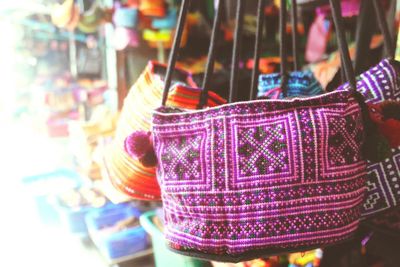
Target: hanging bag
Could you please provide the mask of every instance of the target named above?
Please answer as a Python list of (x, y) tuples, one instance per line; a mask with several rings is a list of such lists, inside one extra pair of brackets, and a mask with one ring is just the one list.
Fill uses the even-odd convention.
[[(338, 1), (330, 0), (336, 15), (335, 23), (339, 33), (340, 47), (345, 59), (346, 72), (353, 85), (351, 90), (331, 92), (320, 96), (278, 100), (260, 100), (234, 103), (237, 95), (237, 75), (244, 0), (238, 0), (229, 104), (202, 110), (187, 110), (166, 106), (169, 87), (165, 87), (162, 106), (153, 112), (152, 129), (155, 153), (158, 161), (157, 176), (161, 187), (165, 221), (164, 233), (169, 248), (181, 254), (220, 261), (231, 261), (236, 262), (263, 256), (291, 251), (300, 251), (334, 244), (351, 238), (358, 226), (360, 217), (360, 206), (364, 198), (366, 170), (366, 164), (361, 153), (364, 138), (363, 119), (355, 87), (355, 82), (341, 24)], [(285, 11), (284, 7), (281, 11), (281, 42), (285, 42), (284, 33)], [(176, 55), (176, 50), (172, 50), (171, 59)], [(285, 85), (286, 74), (281, 77)], [(286, 0), (281, 0), (281, 6), (285, 5)], [(182, 20), (177, 27), (183, 27)], [(168, 69), (172, 71), (173, 63)]]
[[(394, 54), (394, 50), (389, 32), (388, 26), (385, 20), (383, 9), (379, 1), (372, 0), (368, 0), (371, 8), (375, 9), (378, 24), (384, 36), (385, 55), (390, 58), (384, 59), (380, 63), (361, 74), (357, 79), (357, 91), (361, 93), (368, 104), (378, 106), (385, 101), (400, 101), (400, 86), (399, 82), (400, 72), (400, 63), (393, 60)], [(365, 200), (362, 209), (362, 217), (365, 218), (380, 214), (392, 208), (399, 206), (400, 200), (400, 147), (393, 147), (391, 150), (386, 152), (390, 155), (382, 160), (374, 161), (376, 162), (369, 161), (367, 167), (368, 176), (367, 181), (367, 191)], [(369, 46), (369, 39), (364, 36), (363, 38), (359, 37), (357, 45), (357, 53), (355, 65), (358, 69), (362, 69), (361, 61), (367, 54)], [(400, 132), (397, 127), (391, 129), (393, 136), (400, 136)], [(349, 90), (349, 84), (345, 84), (337, 90)], [(361, 11), (360, 16), (366, 14)], [(367, 0), (363, 4), (368, 5)]]
[[(131, 155), (132, 150), (126, 149), (127, 145), (124, 141), (132, 132), (139, 131), (144, 132), (144, 135), (140, 135), (142, 145), (141, 150), (146, 148), (143, 144), (148, 136), (147, 134), (151, 127), (151, 113), (158, 105), (163, 96), (163, 90), (164, 86), (170, 87), (172, 81), (175, 85), (168, 96), (168, 102), (171, 106), (189, 109), (196, 109), (199, 105), (199, 100), (201, 91), (193, 81), (191, 74), (181, 70), (172, 72), (170, 68), (166, 69), (163, 65), (154, 62), (150, 62), (136, 82), (130, 90), (124, 102), (119, 121), (116, 130), (115, 139), (105, 155), (108, 170), (111, 182), (117, 189), (134, 198), (146, 200), (160, 200), (160, 189), (156, 177), (154, 165), (154, 158), (150, 155), (146, 154), (139, 158)], [(216, 94), (207, 90), (208, 97), (202, 106), (211, 107), (225, 103), (227, 102)], [(180, 16), (185, 17), (187, 11), (184, 7), (185, 2), (183, 1)], [(175, 38), (179, 37), (183, 33), (177, 33)]]
[[(322, 94), (323, 90), (321, 86), (314, 76), (311, 71), (300, 71), (299, 68), (298, 36), (297, 29), (297, 1), (291, 1), (292, 43), (292, 52), (294, 60), (294, 71), (287, 74), (288, 78), (287, 79), (286, 89), (287, 97), (304, 96), (312, 96)], [(281, 86), (281, 75), (278, 73), (273, 73), (271, 74), (265, 74), (259, 75), (258, 86), (258, 97), (273, 99), (283, 98), (283, 95)], [(280, 58), (282, 60), (288, 60)]]

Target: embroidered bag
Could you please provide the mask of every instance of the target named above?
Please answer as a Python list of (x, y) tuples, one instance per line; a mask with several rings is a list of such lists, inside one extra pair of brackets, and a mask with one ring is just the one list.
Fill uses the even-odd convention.
[[(366, 218), (383, 212), (400, 205), (400, 146), (391, 150), (392, 154), (391, 156), (379, 162), (368, 162), (367, 169), (368, 174), (367, 183), (367, 191), (362, 210), (362, 217)], [(393, 60), (385, 59), (378, 64), (360, 75), (357, 79), (357, 89), (363, 96), (366, 102), (370, 104), (377, 104), (387, 100), (391, 100), (400, 101), (400, 86), (399, 81), (400, 67), (399, 63)], [(384, 35), (386, 54), (393, 59), (394, 49), (391, 45), (388, 27), (384, 17), (379, 15), (383, 11), (381, 6), (378, 1), (373, 1), (379, 23), (381, 30)], [(356, 57), (356, 66), (360, 64), (358, 60), (367, 55), (365, 49), (369, 47), (356, 44), (363, 53)], [(337, 90), (349, 89), (349, 84), (345, 84)]]
[[(391, 149), (392, 155), (384, 160), (377, 162), (369, 162), (367, 168), (368, 173), (367, 186), (367, 192), (363, 207), (362, 216), (367, 217), (378, 214), (391, 208), (398, 206), (400, 203), (400, 147)], [(375, 66), (358, 77), (357, 86), (357, 90), (364, 96), (366, 103), (376, 104), (386, 100), (395, 100), (400, 101), (399, 68), (398, 63), (391, 60), (385, 59)], [(348, 89), (347, 83), (337, 90)]]
[[(181, 254), (222, 261), (241, 261), (271, 254), (293, 251), (303, 251), (311, 248), (325, 246), (341, 242), (351, 237), (359, 225), (360, 209), (365, 189), (366, 163), (360, 154), (363, 143), (363, 126), (360, 106), (353, 95), (355, 91), (354, 85), (350, 91), (337, 91), (318, 96), (286, 100), (260, 100), (227, 104), (218, 107), (192, 111), (165, 106), (169, 87), (165, 87), (162, 106), (153, 113), (153, 137), (155, 152), (158, 160), (157, 175), (161, 187), (165, 221), (165, 235), (169, 248)], [(231, 82), (230, 102), (235, 100), (237, 86), (238, 52), (244, 1), (238, 0)], [(347, 76), (355, 84), (343, 31), (339, 30)], [(337, 0), (330, 0), (334, 8), (337, 28), (341, 29)], [(281, 11), (281, 43), (285, 47), (283, 26), (286, 12), (284, 7)], [(173, 66), (179, 39), (175, 39), (169, 67)], [(183, 19), (179, 19), (178, 31), (182, 31)], [(183, 0), (182, 5), (188, 4), (189, 0)]]

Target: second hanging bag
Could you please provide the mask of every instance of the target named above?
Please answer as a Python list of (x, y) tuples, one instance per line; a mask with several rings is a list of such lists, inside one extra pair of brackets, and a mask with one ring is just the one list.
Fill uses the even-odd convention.
[[(291, 1), (291, 23), (292, 43), (293, 67), (294, 71), (287, 73), (286, 90), (286, 97), (303, 97), (319, 95), (323, 93), (323, 90), (320, 84), (316, 79), (311, 71), (307, 70), (300, 70), (299, 49), (299, 44), (297, 16), (297, 5), (296, 1)], [(258, 78), (258, 92), (257, 96), (260, 98), (275, 99), (279, 99), (284, 98), (281, 82), (282, 82), (281, 73), (273, 73), (269, 74), (261, 74)], [(262, 26), (261, 28), (261, 34), (262, 32)]]
[[(372, 31), (364, 32), (365, 26), (371, 18), (366, 15), (370, 13), (376, 14), (377, 23), (383, 35), (385, 53), (388, 58), (383, 60), (357, 77), (357, 91), (360, 92), (368, 105), (377, 110), (388, 102), (397, 103), (397, 110), (400, 110), (400, 85), (399, 81), (400, 73), (400, 63), (394, 60), (394, 48), (391, 41), (392, 40), (386, 19), (384, 15), (384, 10), (380, 1), (367, 0), (362, 2), (360, 14), (360, 27), (357, 32), (357, 47), (355, 63), (356, 69), (364, 69), (363, 62), (368, 55), (370, 39), (372, 35)], [(400, 146), (396, 144), (396, 140), (391, 141), (392, 148), (381, 149), (380, 153), (376, 153), (376, 159), (373, 161), (368, 161), (367, 170), (367, 193), (362, 208), (362, 217), (366, 219), (370, 217), (379, 215), (389, 211), (387, 210), (398, 208), (400, 201)], [(388, 132), (389, 136), (396, 137), (400, 137), (400, 129), (395, 127), (390, 127), (390, 119), (386, 118), (381, 122), (388, 125), (389, 127), (384, 128), (380, 126), (384, 133)], [(338, 88), (338, 90), (348, 90), (351, 86), (347, 83)], [(395, 124), (395, 108), (393, 108), (392, 116), (392, 124)], [(400, 124), (399, 118), (397, 119), (398, 126)], [(381, 114), (378, 117), (386, 117)], [(378, 141), (379, 136), (374, 141)]]

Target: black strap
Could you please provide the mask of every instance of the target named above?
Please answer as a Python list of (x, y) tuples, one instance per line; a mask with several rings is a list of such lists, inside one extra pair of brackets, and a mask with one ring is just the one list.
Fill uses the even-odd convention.
[(347, 43), (345, 37), (345, 35), (343, 27), (343, 23), (342, 19), (340, 1), (338, 0), (329, 0), (332, 12), (332, 15), (336, 30), (337, 39), (338, 39), (339, 50), (341, 55), (342, 66), (346, 75), (346, 78), (350, 85), (352, 91), (356, 93), (356, 81), (353, 67), (351, 61)]
[(287, 48), (286, 27), (287, 15), (286, 4), (286, 0), (280, 0), (280, 21), (279, 25), (280, 41), (281, 42), (280, 47), (280, 55), (281, 61), (280, 65), (281, 83), (281, 89), (282, 91), (283, 97), (287, 97), (287, 78), (288, 80), (287, 73)]
[[(342, 66), (340, 69), (340, 81), (341, 83), (345, 83), (347, 79), (346, 80), (346, 75), (345, 70)], [(341, 60), (342, 63), (344, 61), (342, 57)]]
[(258, 4), (257, 6), (258, 10), (257, 17), (257, 27), (255, 39), (255, 48), (253, 62), (253, 67), (251, 84), (250, 95), (250, 100), (254, 100), (255, 99), (257, 94), (257, 90), (259, 70), (259, 64), (261, 45), (262, 41), (261, 43), (264, 21), (263, 23), (264, 14), (265, 0), (258, 0)]
[[(202, 87), (203, 89), (200, 94), (199, 104), (198, 104), (197, 108), (202, 108), (207, 103), (209, 87), (210, 80), (214, 69), (215, 57), (215, 53), (217, 34), (219, 27), (222, 15), (222, 10), (223, 0), (217, 0), (218, 4), (216, 12), (216, 16), (213, 25), (211, 36), (210, 45), (208, 53), (208, 57)], [(174, 40), (172, 48), (169, 59), (165, 81), (164, 91), (163, 92), (162, 105), (165, 106), (167, 100), (172, 78), (173, 71), (174, 71), (182, 35), (190, 0), (182, 0), (180, 12), (178, 19), (178, 23)]]
[[(388, 24), (385, 18), (384, 11), (380, 0), (363, 0), (361, 2), (359, 16), (357, 23), (356, 40), (356, 53), (354, 66), (356, 74), (358, 74), (365, 70), (368, 66), (368, 53), (370, 46), (369, 47), (372, 37), (372, 33), (371, 29), (374, 27), (374, 23), (375, 17), (384, 38), (385, 56), (386, 56), (392, 59), (394, 58), (395, 50), (393, 39), (389, 30)], [(396, 0), (392, 2), (397, 2)]]
[(201, 91), (199, 104), (198, 107), (200, 109), (204, 107), (207, 102), (209, 88), (210, 80), (214, 71), (215, 55), (215, 51), (216, 39), (218, 28), (219, 27), (222, 16), (222, 6), (223, 0), (219, 0), (216, 12), (216, 16), (214, 20), (212, 32), (211, 34), (210, 45), (208, 53), (208, 60), (207, 60), (205, 72), (202, 86), (203, 90)]
[(167, 70), (165, 79), (165, 83), (162, 100), (162, 106), (165, 106), (172, 80), (172, 76), (176, 62), (177, 58), (178, 52), (182, 38), (183, 31), (190, 2), (190, 0), (182, 0), (181, 5), (176, 31), (174, 38), (172, 47), (169, 58)]
[(371, 42), (372, 36), (372, 32), (371, 30), (373, 26), (374, 22), (374, 16), (373, 5), (372, 0), (365, 0), (361, 1), (359, 15), (357, 20), (356, 37), (356, 47), (354, 65), (355, 73), (359, 74), (364, 71), (368, 68), (368, 57), (367, 57), (369, 49), (369, 45)]
[(392, 42), (393, 40), (391, 36), (385, 16), (384, 10), (382, 6), (381, 0), (372, 0), (374, 4), (374, 6), (376, 13), (377, 21), (384, 38), (384, 42), (386, 53), (387, 56), (393, 60), (394, 56), (395, 49)]
[(296, 0), (292, 0), (291, 3), (291, 13), (292, 21), (291, 19), (292, 25), (292, 48), (293, 52), (294, 68), (295, 71), (298, 71), (300, 66), (299, 65), (299, 50), (297, 28), (298, 21), (297, 16), (297, 2)]
[(231, 103), (237, 101), (238, 85), (238, 81), (239, 75), (238, 71), (239, 69), (239, 57), (241, 45), (242, 30), (243, 26), (244, 8), (244, 4), (245, 4), (244, 0), (238, 0), (237, 3), (236, 17), (235, 36), (234, 34), (233, 50), (230, 82), (230, 87), (229, 102)]

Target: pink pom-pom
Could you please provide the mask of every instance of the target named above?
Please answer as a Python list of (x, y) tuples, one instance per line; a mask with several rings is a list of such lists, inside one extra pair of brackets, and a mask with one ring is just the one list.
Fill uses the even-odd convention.
[(147, 151), (152, 150), (152, 144), (150, 132), (140, 131), (136, 131), (131, 134), (125, 139), (124, 144), (125, 151), (132, 157), (135, 158), (139, 158), (143, 157), (146, 153)]
[(157, 158), (153, 149), (151, 148), (145, 153), (143, 157), (139, 158), (139, 160), (144, 167), (155, 167), (157, 164)]

